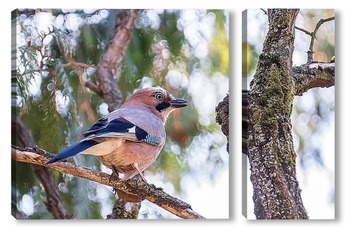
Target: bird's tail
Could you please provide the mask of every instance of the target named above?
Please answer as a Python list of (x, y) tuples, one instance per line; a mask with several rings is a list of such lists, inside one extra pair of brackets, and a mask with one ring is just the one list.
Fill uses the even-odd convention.
[(74, 156), (79, 153), (97, 144), (97, 142), (92, 140), (84, 140), (70, 146), (63, 150), (58, 154), (49, 160), (46, 164), (54, 163), (54, 162)]

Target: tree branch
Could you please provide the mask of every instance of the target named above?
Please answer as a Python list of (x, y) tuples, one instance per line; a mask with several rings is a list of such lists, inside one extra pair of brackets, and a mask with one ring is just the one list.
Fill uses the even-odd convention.
[[(291, 75), (294, 82), (294, 95), (301, 96), (311, 88), (322, 87), (330, 87), (335, 85), (335, 62), (312, 62), (314, 63), (305, 64), (300, 66), (296, 66), (292, 67)], [(248, 105), (249, 95), (247, 90), (242, 90), (242, 153), (247, 154), (248, 125)]]
[(46, 163), (51, 156), (51, 154), (37, 147), (31, 148), (20, 148), (12, 145), (12, 159), (21, 162), (30, 163), (55, 169), (63, 173), (70, 174), (76, 176), (102, 184), (113, 187), (118, 193), (120, 196), (119, 191), (123, 195), (123, 199), (126, 198), (131, 200), (135, 199), (136, 201), (145, 199), (182, 218), (191, 219), (205, 219), (204, 217), (192, 210), (190, 205), (165, 193), (162, 189), (158, 188), (151, 184), (148, 184), (142, 181), (138, 181), (133, 179), (125, 181), (113, 178), (111, 175), (84, 167), (78, 166), (68, 162), (58, 162), (47, 165)]
[(96, 68), (96, 66), (90, 65), (85, 63), (79, 62), (71, 61), (69, 62), (61, 65), (64, 67), (70, 67), (74, 68), (78, 67), (83, 68), (87, 68), (91, 67), (92, 68)]
[[(117, 15), (116, 18), (115, 32), (111, 38), (107, 47), (97, 67), (96, 79), (99, 93), (97, 92), (105, 101), (108, 105), (108, 109), (110, 112), (117, 108), (121, 105), (121, 100), (122, 96), (120, 91), (115, 80), (116, 74), (117, 76), (117, 71), (121, 64), (127, 48), (131, 35), (134, 22), (140, 10), (134, 9), (129, 10), (120, 10)], [(97, 91), (96, 86), (94, 90)]]
[(90, 81), (86, 81), (84, 84), (84, 86), (85, 86), (90, 89), (90, 90), (94, 92), (101, 97), (103, 94), (102, 94), (100, 89), (97, 85)]
[(294, 89), (295, 95), (300, 96), (305, 92), (312, 88), (319, 87), (330, 87), (335, 85), (335, 62), (331, 62), (327, 63), (323, 62), (314, 62), (303, 65), (292, 67), (292, 75), (295, 86)]

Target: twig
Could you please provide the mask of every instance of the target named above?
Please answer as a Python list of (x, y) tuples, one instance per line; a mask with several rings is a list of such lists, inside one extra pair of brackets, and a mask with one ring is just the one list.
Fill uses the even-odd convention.
[(295, 25), (295, 29), (299, 30), (307, 34), (308, 35), (312, 36), (312, 33), (302, 28), (300, 28), (296, 26)]
[(296, 26), (295, 27), (296, 29), (301, 31), (310, 36), (311, 36), (310, 44), (309, 49), (307, 52), (307, 63), (311, 63), (313, 60), (313, 55), (314, 51), (313, 50), (314, 42), (316, 38), (316, 34), (321, 25), (324, 23), (335, 19), (334, 15), (333, 17), (326, 18), (324, 19), (320, 19), (316, 25), (314, 31), (311, 32), (304, 29), (300, 28)]
[(20, 148), (13, 145), (11, 149), (13, 159), (19, 162), (31, 163), (55, 169), (63, 173), (69, 174), (93, 181), (102, 184), (112, 187), (125, 196), (129, 198), (141, 198), (141, 200), (145, 199), (182, 218), (191, 219), (205, 219), (204, 217), (192, 210), (190, 205), (165, 193), (162, 189), (157, 188), (153, 185), (144, 182), (131, 179), (126, 181), (113, 178), (108, 174), (90, 169), (85, 167), (78, 166), (68, 162), (58, 162), (47, 165), (46, 162), (50, 159), (51, 154), (37, 147), (33, 148)]
[(269, 15), (268, 14), (267, 10), (266, 10), (262, 8), (259, 9), (263, 11), (265, 15)]
[(102, 92), (101, 91), (97, 85), (90, 81), (87, 81), (83, 84), (92, 91), (99, 95), (100, 96), (102, 96)]
[(96, 69), (96, 66), (91, 65), (84, 63), (80, 62), (76, 62), (72, 61), (64, 64), (61, 65), (64, 67), (75, 67), (88, 68), (90, 67)]

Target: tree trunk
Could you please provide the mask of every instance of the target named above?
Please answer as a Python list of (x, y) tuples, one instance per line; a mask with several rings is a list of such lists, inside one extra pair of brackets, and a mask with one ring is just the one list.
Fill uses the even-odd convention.
[(293, 147), (291, 117), (294, 95), (294, 87), (291, 73), (292, 63), (292, 56), (294, 49), (294, 38), (295, 20), (299, 10), (293, 9), (273, 9), (268, 11), (269, 23), (269, 28), (259, 60), (249, 94), (248, 115), (249, 122), (248, 129), (248, 155), (251, 171), (251, 179), (253, 186), (254, 213), (258, 219), (307, 219), (308, 217), (301, 198), (299, 184), (296, 177), (296, 155)]

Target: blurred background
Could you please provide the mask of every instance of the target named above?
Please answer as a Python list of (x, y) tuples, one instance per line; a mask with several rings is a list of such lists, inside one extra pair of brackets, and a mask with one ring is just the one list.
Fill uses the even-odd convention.
[[(193, 210), (208, 218), (229, 218), (229, 157), (226, 148), (226, 139), (215, 119), (215, 108), (229, 92), (229, 19), (228, 11), (222, 10), (143, 10), (136, 20), (127, 52), (115, 77), (124, 99), (138, 89), (150, 86), (160, 86), (166, 88), (176, 97), (187, 99), (191, 105), (173, 113), (166, 124), (167, 142), (156, 162), (144, 174), (148, 182), (162, 188), (169, 194), (191, 204)], [(41, 148), (56, 154), (67, 146), (81, 139), (80, 134), (87, 129), (99, 118), (107, 114), (107, 104), (95, 93), (82, 85), (86, 81), (94, 81), (95, 68), (108, 43), (118, 10), (100, 9), (19, 9), (13, 16), (12, 50), (16, 52), (16, 57), (12, 63), (15, 67), (12, 78), (12, 117), (18, 116), (28, 128), (36, 144)], [(109, 187), (51, 170), (52, 175), (58, 184), (66, 209), (78, 219), (89, 218), (102, 219), (111, 212), (115, 196)], [(28, 219), (48, 219), (53, 218), (44, 205), (45, 195), (29, 165), (12, 161), (12, 210)], [(138, 218), (175, 218), (177, 217), (147, 201), (143, 201)], [(77, 155), (71, 160), (77, 164), (110, 173), (111, 171), (99, 163), (96, 158), (86, 155)], [(88, 65), (79, 73), (65, 64), (71, 60)], [(17, 144), (16, 135), (12, 135), (12, 144)]]
[[(302, 96), (296, 96), (294, 100), (294, 105), (292, 117), (294, 148), (297, 153), (297, 177), (302, 191), (301, 194), (305, 207), (308, 212), (310, 219), (335, 219), (335, 213), (335, 114), (335, 87), (328, 88), (319, 88), (311, 89)], [(268, 30), (268, 21), (267, 16), (262, 9), (249, 9), (247, 15), (247, 21), (243, 21), (243, 28), (246, 24), (247, 31), (242, 43), (245, 56), (242, 61), (243, 85), (243, 89), (249, 89), (249, 85), (255, 72), (256, 65)], [(321, 25), (316, 35), (314, 46), (314, 61), (325, 62), (330, 62), (335, 54), (335, 19)], [(334, 9), (301, 9), (296, 21), (296, 27), (312, 32), (320, 19), (325, 19), (335, 16)], [(301, 31), (296, 29), (295, 32), (295, 50), (293, 56), (293, 65), (298, 66), (307, 63), (307, 51), (310, 45), (310, 36)], [(248, 171), (248, 178), (246, 188), (248, 193), (247, 197), (248, 217), (255, 220), (254, 210), (252, 186), (249, 179), (249, 166), (246, 165), (242, 167)]]

